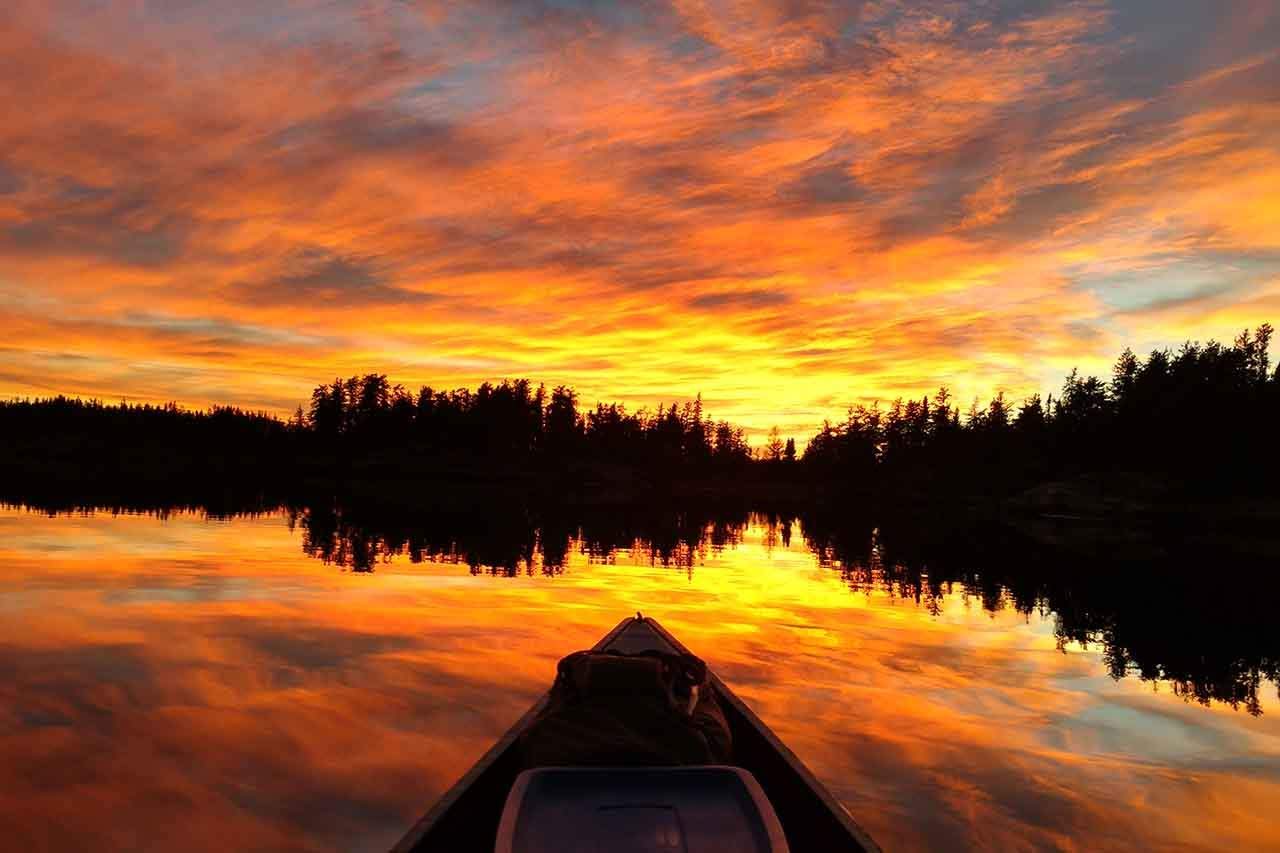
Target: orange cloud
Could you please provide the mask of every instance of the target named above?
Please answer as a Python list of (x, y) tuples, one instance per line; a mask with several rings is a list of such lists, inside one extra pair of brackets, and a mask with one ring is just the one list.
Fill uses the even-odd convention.
[[(518, 375), (576, 385), (583, 397), (649, 405), (701, 392), (713, 415), (801, 434), (855, 402), (926, 393), (944, 381), (960, 396), (1050, 390), (1072, 366), (1101, 371), (1119, 348), (1176, 344), (1186, 334), (1226, 336), (1271, 317), (1266, 289), (1280, 271), (1277, 232), (1280, 118), (1269, 92), (1280, 66), (1275, 9), (1245, 2), (1169, 16), (1153, 3), (1004, 4), (975, 10), (946, 3), (641, 2), (624, 9), (526, 0), (493, 8), (443, 2), (367, 4), (360, 13), (319, 4), (243, 4), (216, 14), (113, 3), (88, 11), (70, 1), (16, 4), (0, 42), (0, 319), (0, 394), (73, 393), (139, 399), (245, 403), (285, 413), (331, 375), (382, 369), (409, 385), (453, 386)], [(1198, 324), (1175, 322), (1167, 305), (1209, 299), (1216, 308)]]

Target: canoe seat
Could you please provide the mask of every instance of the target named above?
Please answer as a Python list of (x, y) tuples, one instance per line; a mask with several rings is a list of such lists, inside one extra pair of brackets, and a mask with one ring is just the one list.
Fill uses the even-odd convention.
[(506, 801), (497, 836), (495, 853), (788, 853), (785, 837), (774, 810), (754, 777), (742, 768), (721, 766), (633, 768), (538, 768), (520, 773)]

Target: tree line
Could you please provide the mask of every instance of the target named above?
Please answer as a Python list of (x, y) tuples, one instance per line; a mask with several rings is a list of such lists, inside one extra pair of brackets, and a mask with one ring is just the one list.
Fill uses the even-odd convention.
[(846, 484), (875, 483), (902, 491), (1006, 494), (1039, 483), (1095, 472), (1135, 472), (1161, 475), (1184, 483), (1239, 488), (1273, 487), (1280, 468), (1275, 439), (1280, 419), (1280, 368), (1272, 373), (1267, 349), (1274, 329), (1265, 323), (1255, 331), (1244, 330), (1231, 345), (1185, 343), (1178, 350), (1158, 349), (1141, 359), (1128, 349), (1117, 359), (1109, 381), (1071, 371), (1057, 395), (1032, 396), (1015, 405), (998, 393), (984, 408), (975, 401), (963, 415), (945, 386), (934, 395), (880, 406), (854, 406), (840, 424), (826, 423), (810, 441), (801, 460), (814, 478)]
[(10, 492), (74, 501), (94, 496), (145, 500), (153, 488), (157, 500), (170, 501), (182, 493), (185, 501), (207, 499), (210, 485), (230, 479), (258, 480), (281, 471), (298, 443), (289, 425), (269, 414), (222, 406), (196, 412), (178, 406), (103, 402), (58, 396), (48, 399), (0, 401), (0, 479)]
[(101, 477), (172, 481), (178, 476), (258, 478), (301, 475), (359, 479), (433, 470), (553, 471), (562, 479), (636, 473), (648, 479), (699, 476), (730, 489), (746, 477), (918, 496), (965, 494), (1008, 495), (1041, 483), (1097, 472), (1143, 472), (1202, 486), (1241, 489), (1272, 488), (1280, 471), (1274, 436), (1280, 417), (1280, 370), (1272, 371), (1268, 351), (1273, 328), (1267, 323), (1227, 344), (1212, 342), (1153, 351), (1143, 359), (1126, 349), (1107, 380), (1072, 372), (1058, 393), (1011, 403), (1003, 394), (963, 412), (945, 387), (932, 396), (850, 408), (842, 423), (825, 423), (801, 453), (775, 429), (764, 446), (754, 453), (742, 428), (704, 413), (701, 398), (633, 412), (616, 403), (583, 407), (573, 388), (535, 386), (526, 380), (485, 383), (474, 389), (411, 391), (378, 373), (321, 383), (290, 420), (228, 406), (193, 412), (174, 405), (107, 404), (64, 397), (0, 402), (0, 473), (75, 486)]
[(563, 385), (549, 391), (524, 379), (482, 384), (477, 388), (440, 391), (427, 386), (414, 393), (378, 374), (366, 374), (315, 387), (307, 411), (299, 408), (291, 424), (296, 431), (310, 435), (324, 447), (412, 447), (418, 453), (466, 456), (506, 461), (538, 456), (560, 461), (589, 460), (662, 468), (742, 465), (751, 459), (751, 449), (743, 429), (722, 420), (715, 421), (704, 413), (700, 396), (692, 401), (629, 413), (623, 405), (597, 403), (594, 408), (580, 409), (577, 392)]

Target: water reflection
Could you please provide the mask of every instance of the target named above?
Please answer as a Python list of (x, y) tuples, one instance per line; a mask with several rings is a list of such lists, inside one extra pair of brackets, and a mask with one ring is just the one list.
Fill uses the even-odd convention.
[(425, 561), (466, 565), (474, 575), (561, 575), (571, 555), (609, 564), (619, 558), (691, 571), (709, 555), (739, 543), (750, 525), (760, 526), (765, 546), (789, 548), (795, 527), (821, 566), (836, 571), (852, 591), (875, 589), (911, 601), (935, 616), (948, 596), (958, 594), (992, 612), (1008, 608), (1020, 614), (1052, 614), (1058, 644), (1100, 645), (1111, 677), (1133, 675), (1150, 682), (1168, 682), (1176, 694), (1206, 705), (1213, 700), (1260, 715), (1259, 692), (1266, 681), (1280, 681), (1280, 649), (1269, 625), (1278, 582), (1240, 568), (1260, 596), (1220, 598), (1203, 595), (1204, 567), (1231, 561), (1220, 549), (1207, 553), (1186, 550), (1145, 557), (1079, 553), (1038, 544), (1008, 528), (989, 527), (959, 531), (928, 525), (918, 518), (880, 528), (870, 517), (827, 517), (814, 513), (751, 513), (739, 508), (705, 506), (667, 510), (633, 507), (532, 512), (527, 506), (492, 506), (487, 514), (422, 513), (399, 516), (385, 508), (329, 503), (288, 510), (289, 525), (301, 529), (305, 554), (354, 571), (369, 572), (399, 556), (415, 564)]
[(487, 516), (438, 510), (403, 513), (327, 500), (264, 514), (220, 512), (217, 519), (159, 509), (159, 517), (0, 512), (0, 805), (14, 848), (381, 850), (545, 688), (559, 654), (589, 644), (624, 613), (651, 610), (716, 667), (890, 849), (1216, 849), (1267, 849), (1280, 843), (1268, 806), (1280, 795), (1280, 721), (1276, 700), (1271, 580), (1222, 554), (1141, 559), (1062, 551), (1000, 529), (949, 528), (870, 513), (834, 517), (810, 511), (763, 513), (711, 507), (580, 512), (495, 502)]
[(328, 563), (360, 572), (371, 571), (401, 555), (416, 564), (426, 561), (468, 565), (472, 573), (512, 576), (539, 573), (551, 577), (562, 573), (572, 554), (585, 556), (589, 562), (612, 563), (620, 552), (652, 564), (690, 569), (707, 558), (708, 549), (718, 550), (737, 543), (754, 516), (747, 511), (713, 508), (610, 507), (604, 510), (548, 508), (535, 511), (523, 504), (490, 504), (483, 513), (421, 512), (406, 515), (383, 506), (327, 502), (286, 509), (290, 526), (301, 528), (304, 553)]

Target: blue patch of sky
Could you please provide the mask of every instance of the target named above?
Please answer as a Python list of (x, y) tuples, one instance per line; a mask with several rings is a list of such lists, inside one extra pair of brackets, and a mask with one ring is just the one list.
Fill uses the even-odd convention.
[(25, 185), (25, 179), (10, 168), (6, 164), (3, 160), (0, 160), (0, 195), (6, 195), (16, 193), (22, 190)]
[(1139, 312), (1175, 303), (1240, 293), (1248, 288), (1264, 273), (1275, 270), (1275, 264), (1245, 255), (1201, 261), (1173, 261), (1152, 269), (1130, 270), (1112, 274), (1097, 275), (1078, 268), (1064, 271), (1075, 280), (1074, 288), (1094, 295), (1107, 307), (1117, 312)]
[(687, 32), (681, 32), (668, 42), (666, 49), (673, 58), (683, 60), (705, 59), (712, 54), (720, 53), (712, 44), (698, 34)]
[[(1178, 3), (1174, 14), (1167, 0), (1126, 0), (1109, 6), (1110, 35), (1114, 41), (1126, 44), (1126, 49), (1104, 68), (1100, 76), (1112, 91), (1130, 98), (1151, 97), (1172, 86), (1235, 62), (1256, 51), (1273, 51), (1280, 40), (1280, 15), (1252, 16), (1248, 28), (1239, 27), (1237, 17), (1247, 12), (1244, 4), (1235, 0), (1219, 3)], [(1229, 31), (1231, 38), (1216, 38), (1215, 33)]]
[(617, 29), (625, 29), (642, 25), (647, 17), (651, 5), (640, 2), (617, 3), (598, 0), (539, 0), (535, 5), (546, 9), (584, 17)]
[(337, 345), (340, 341), (331, 337), (298, 333), (282, 328), (270, 328), (210, 317), (180, 317), (133, 311), (108, 322), (114, 325), (154, 330), (160, 333), (198, 338), (210, 338), (242, 344), (279, 344), (327, 348)]
[(495, 59), (453, 66), (432, 74), (430, 78), (404, 88), (391, 98), (391, 104), (416, 114), (427, 115), (437, 119), (456, 120), (489, 108), (500, 102), (507, 92), (501, 84), (501, 71), (510, 64), (509, 60)]

